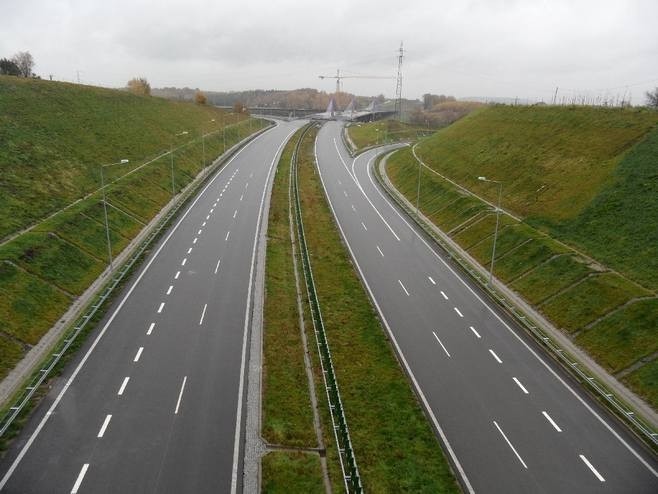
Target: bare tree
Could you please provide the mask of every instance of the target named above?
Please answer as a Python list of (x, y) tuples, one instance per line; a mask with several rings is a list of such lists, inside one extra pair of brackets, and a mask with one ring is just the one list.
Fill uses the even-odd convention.
[(657, 87), (652, 91), (647, 91), (646, 94), (647, 102), (647, 106), (658, 109), (658, 87)]
[(19, 52), (15, 54), (12, 58), (12, 62), (14, 62), (18, 68), (20, 73), (20, 76), (25, 77), (31, 77), (33, 74), (32, 70), (34, 67), (35, 63), (33, 58), (29, 51), (24, 52)]
[(146, 78), (140, 77), (142, 78), (134, 78), (127, 82), (127, 89), (132, 93), (138, 95), (145, 96), (149, 96), (151, 93), (151, 88)]

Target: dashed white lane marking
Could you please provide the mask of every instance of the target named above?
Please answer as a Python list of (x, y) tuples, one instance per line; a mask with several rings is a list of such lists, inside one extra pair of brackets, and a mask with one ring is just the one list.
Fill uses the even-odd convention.
[(562, 432), (562, 430), (557, 424), (549, 415), (546, 411), (542, 411), (542, 414), (547, 420), (555, 429), (558, 432)]
[(184, 376), (184, 377), (180, 391), (174, 413), (178, 414), (179, 409), (182, 398), (186, 383), (187, 376)]
[(138, 362), (144, 349), (144, 347), (139, 347), (139, 348), (134, 358), (134, 362)]
[(499, 364), (502, 364), (502, 361), (492, 349), (489, 349), (489, 351), (491, 354)]
[(239, 200), (242, 201), (243, 199), (244, 194), (241, 195)]
[(173, 285), (170, 285), (166, 293), (166, 295), (170, 295), (173, 289)]
[(457, 307), (454, 307), (455, 312), (462, 318), (464, 317), (463, 315)]
[(339, 185), (342, 185), (342, 183), (340, 179), (337, 179)]
[(206, 222), (205, 220), (202, 224), (203, 228), (204, 227), (206, 226)]
[(500, 427), (496, 421), (494, 420), (493, 422), (495, 426), (503, 437), (504, 439), (512, 450), (523, 466), (526, 470), (528, 468), (526, 464), (523, 460), (522, 458), (509, 440)]
[(217, 274), (220, 264), (221, 260), (222, 259), (218, 259), (214, 272), (214, 274)]
[(71, 491), (70, 490), (71, 494), (77, 494), (80, 487), (84, 478), (89, 467), (89, 463), (85, 463), (82, 467), (77, 478)]
[(198, 240), (198, 237), (195, 237), (193, 240), (193, 244), (196, 244)]
[(214, 208), (213, 208), (211, 209), (210, 210), (211, 215), (214, 211)]
[(105, 419), (97, 435), (97, 438), (101, 438), (103, 437), (106, 430), (113, 415), (109, 414), (108, 414)]
[(382, 257), (384, 257), (384, 255), (382, 251), (379, 246), (376, 246), (377, 249)]
[(199, 229), (197, 235), (201, 235), (203, 230), (201, 229)]
[(130, 379), (130, 377), (125, 377), (123, 381), (117, 394), (119, 396), (123, 395), (123, 394)]
[(150, 336), (155, 326), (155, 323), (153, 322), (151, 322), (148, 329), (146, 334)]
[(351, 205), (351, 207), (352, 211), (356, 212), (356, 209), (354, 205)]
[(233, 219), (235, 219), (237, 214), (237, 208), (234, 212)]
[(367, 229), (366, 225), (362, 222), (361, 223), (365, 231), (367, 231)]
[(230, 231), (228, 231), (226, 237), (225, 236), (225, 241), (228, 241), (228, 239), (230, 235)]
[(433, 334), (437, 341), (440, 345), (448, 357), (451, 357), (450, 353), (448, 351), (444, 345), (435, 332), (433, 332)]
[(406, 288), (400, 280), (398, 280), (398, 282), (406, 294), (408, 297), (409, 295), (409, 293)]
[(207, 307), (207, 304), (204, 304), (204, 307), (199, 321), (199, 325), (202, 325), (205, 315)]
[(187, 258), (184, 258), (181, 263), (182, 266), (186, 266), (185, 265), (187, 261)]
[(248, 181), (245, 185), (245, 189), (247, 189), (249, 184)]
[(249, 178), (253, 178), (253, 173), (254, 172), (250, 173)]
[(580, 454), (579, 457), (594, 474), (598, 479), (601, 482), (605, 482), (605, 479), (595, 468), (584, 455)]
[(165, 305), (165, 302), (162, 302), (159, 307), (157, 311), (158, 313), (162, 313), (162, 311)]
[(187, 252), (187, 254), (190, 254), (192, 252), (193, 248), (191, 247), (190, 247)]
[(206, 218), (206, 220), (209, 220), (210, 216), (211, 215), (207, 215)]
[(523, 392), (525, 394), (529, 394), (529, 392), (527, 390), (519, 380), (515, 377), (513, 377), (514, 382), (516, 383)]
[(434, 281), (432, 277), (428, 276), (429, 281), (434, 285), (436, 285), (436, 282)]
[(470, 326), (469, 325), (470, 330), (475, 334), (477, 338), (481, 338), (480, 334), (476, 331), (474, 327)]
[(343, 192), (346, 198), (347, 196), (348, 198), (348, 195), (346, 191), (344, 190)]
[(180, 275), (180, 271), (176, 271), (178, 272), (176, 273), (174, 279), (178, 279)]
[(440, 291), (441, 294), (445, 300), (449, 300), (448, 296), (442, 291)]

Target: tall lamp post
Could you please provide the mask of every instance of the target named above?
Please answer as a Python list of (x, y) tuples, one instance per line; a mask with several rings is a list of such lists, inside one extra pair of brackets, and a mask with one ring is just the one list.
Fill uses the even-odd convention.
[[(172, 197), (176, 196), (175, 195), (175, 189), (174, 166), (174, 151), (173, 140), (171, 143), (170, 156), (171, 158), (170, 163), (171, 173), (172, 193)], [(188, 131), (183, 131), (173, 135), (175, 136), (173, 137), (177, 137), (188, 134)]]
[(129, 159), (122, 159), (115, 163), (108, 164), (100, 166), (101, 178), (101, 187), (103, 195), (103, 201), (104, 215), (106, 234), (110, 272), (111, 274), (113, 271), (113, 261), (112, 252), (111, 241), (109, 233), (109, 226), (107, 210), (107, 205), (105, 188), (104, 179), (104, 168), (112, 166), (124, 164), (129, 163)]
[[(206, 166), (205, 149), (205, 133), (203, 128), (203, 126), (201, 130), (202, 140), (202, 171), (204, 170)], [(214, 118), (209, 121), (214, 124), (215, 120), (215, 119)]]
[(498, 185), (498, 201), (496, 209), (496, 222), (494, 240), (493, 244), (488, 285), (492, 284), (495, 257), (497, 238), (497, 234), (499, 226), (499, 221), (501, 208), (500, 207), (501, 203), (502, 191), (502, 182), (500, 181), (487, 179), (487, 178), (483, 176), (479, 176), (478, 180), (486, 182), (494, 183)]

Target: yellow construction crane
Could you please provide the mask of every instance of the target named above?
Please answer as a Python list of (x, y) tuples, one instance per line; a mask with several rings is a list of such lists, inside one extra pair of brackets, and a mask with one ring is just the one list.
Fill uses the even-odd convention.
[(336, 75), (330, 76), (323, 75), (319, 75), (319, 79), (332, 79), (330, 78), (336, 79), (336, 95), (341, 91), (341, 80), (347, 78), (377, 79), (395, 79), (391, 76), (378, 76), (356, 75), (340, 75), (340, 69), (337, 69)]

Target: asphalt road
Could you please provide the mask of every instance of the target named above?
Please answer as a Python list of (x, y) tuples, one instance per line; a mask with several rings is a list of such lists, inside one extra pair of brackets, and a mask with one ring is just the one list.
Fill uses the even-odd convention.
[(625, 430), (613, 421), (538, 350), (513, 323), (450, 267), (439, 250), (431, 245), (390, 202), (376, 184), (369, 167), (375, 151), (367, 152), (353, 161), (340, 140), (341, 123), (329, 122), (321, 129), (316, 142), (316, 152), (321, 176), (333, 210), (355, 262), (399, 351), (439, 435), (446, 446), (467, 491), (502, 493), (658, 493), (658, 467), (655, 458), (645, 452)]
[(141, 270), (131, 279), (108, 314), (49, 393), (0, 464), (0, 491), (10, 493), (91, 492), (95, 493), (164, 492), (178, 493), (229, 492), (240, 488), (244, 383), (247, 339), (249, 329), (256, 234), (261, 225), (262, 201), (283, 144), (300, 123), (281, 123), (247, 145), (212, 180), (153, 250)]

